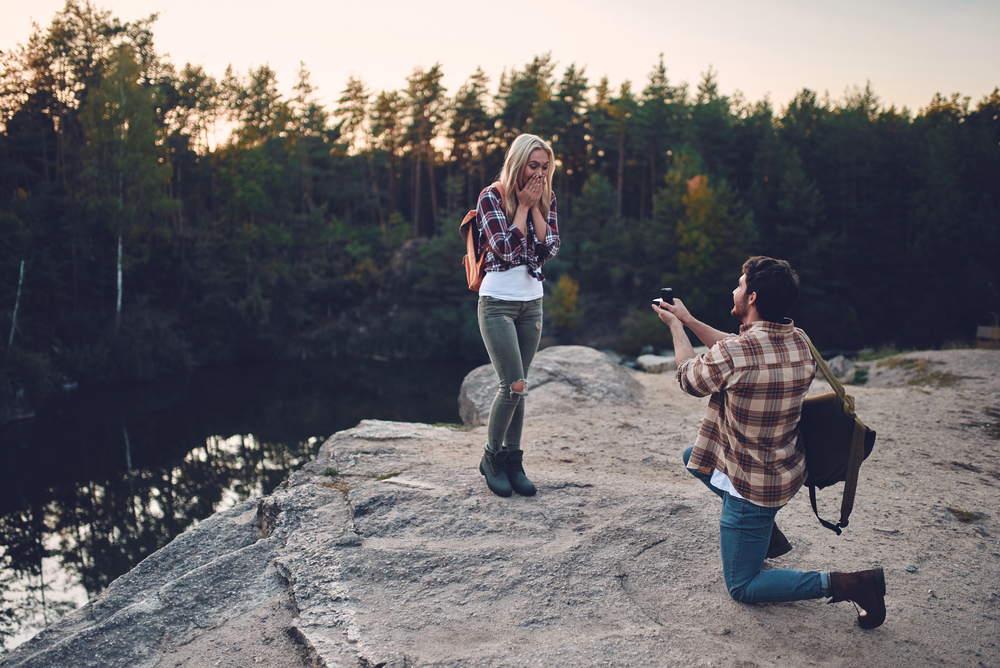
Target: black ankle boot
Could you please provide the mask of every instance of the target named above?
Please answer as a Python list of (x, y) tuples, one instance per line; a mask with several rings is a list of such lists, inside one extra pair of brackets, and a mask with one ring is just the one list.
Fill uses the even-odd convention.
[(867, 629), (876, 628), (884, 622), (886, 615), (885, 598), (886, 588), (883, 568), (876, 569), (849, 573), (842, 573), (830, 572), (829, 577), (829, 583), (831, 591), (831, 603), (843, 601), (852, 601), (863, 609), (864, 614), (859, 614), (857, 620), (860, 627)]
[(789, 552), (793, 549), (791, 544), (779, 529), (775, 523), (772, 527), (768, 549), (766, 556), (767, 559), (773, 559), (783, 555)]
[(514, 491), (523, 496), (533, 496), (536, 492), (536, 487), (527, 477), (523, 468), (523, 451), (519, 450), (510, 450), (506, 462), (506, 471), (510, 484)]
[(486, 448), (479, 467), (480, 472), (486, 479), (487, 485), (492, 492), (503, 497), (510, 497), (512, 494), (512, 488), (505, 469), (507, 458), (507, 453), (503, 451), (492, 453)]

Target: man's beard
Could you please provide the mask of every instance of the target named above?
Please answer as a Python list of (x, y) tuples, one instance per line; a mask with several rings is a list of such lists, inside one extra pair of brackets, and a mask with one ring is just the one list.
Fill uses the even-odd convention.
[(735, 302), (733, 309), (731, 311), (731, 315), (738, 320), (742, 322), (748, 311), (748, 295), (745, 295), (742, 301)]

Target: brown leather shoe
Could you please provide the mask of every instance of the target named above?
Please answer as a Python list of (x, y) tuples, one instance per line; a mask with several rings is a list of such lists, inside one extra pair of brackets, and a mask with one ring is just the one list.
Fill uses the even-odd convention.
[(780, 530), (775, 523), (772, 527), (768, 549), (766, 556), (767, 559), (773, 559), (790, 552), (793, 548), (789, 541)]
[(884, 622), (886, 615), (886, 610), (884, 598), (886, 590), (883, 568), (849, 573), (830, 573), (830, 586), (832, 598), (830, 602), (852, 601), (864, 610), (858, 616), (858, 623), (862, 628), (871, 629), (878, 627)]

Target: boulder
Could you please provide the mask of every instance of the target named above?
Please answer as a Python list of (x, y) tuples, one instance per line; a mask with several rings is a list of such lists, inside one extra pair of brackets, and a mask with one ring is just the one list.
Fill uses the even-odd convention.
[[(662, 373), (676, 370), (677, 367), (674, 355), (657, 355), (647, 354), (638, 356), (637, 362), (640, 369), (649, 373)], [(695, 355), (699, 355), (708, 352), (708, 347), (704, 346), (698, 346), (693, 349)]]
[(664, 356), (648, 354), (638, 356), (637, 361), (640, 368), (644, 371), (652, 373), (660, 373), (676, 369), (675, 356)]
[(855, 368), (853, 362), (842, 355), (838, 355), (827, 362), (831, 370), (838, 379), (843, 382), (850, 382), (854, 378)]
[[(604, 353), (584, 346), (555, 346), (538, 351), (528, 373), (528, 392), (530, 397), (525, 406), (526, 417), (550, 414), (598, 402), (633, 402), (643, 399), (643, 388), (630, 371)], [(487, 424), (492, 402), (497, 392), (497, 378), (491, 364), (486, 364), (470, 372), (463, 381), (459, 397), (459, 412), (464, 424)]]

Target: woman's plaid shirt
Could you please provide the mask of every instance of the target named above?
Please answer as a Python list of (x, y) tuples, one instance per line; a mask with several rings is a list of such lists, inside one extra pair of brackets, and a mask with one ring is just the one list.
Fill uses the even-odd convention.
[(757, 506), (778, 507), (786, 504), (803, 484), (806, 474), (804, 450), (800, 442), (798, 426), (803, 400), (815, 374), (815, 364), (805, 339), (796, 331), (792, 322), (788, 320), (782, 324), (760, 321), (741, 327), (740, 334), (722, 339), (708, 352), (683, 361), (678, 366), (678, 380), (683, 391), (695, 396), (712, 396), (688, 464), (689, 468), (709, 473), (715, 468), (726, 473), (740, 495)]
[(529, 272), (539, 280), (545, 280), (540, 270), (545, 261), (555, 255), (559, 249), (560, 245), (556, 211), (556, 196), (552, 192), (550, 198), (550, 209), (547, 221), (548, 229), (543, 243), (529, 243), (527, 239), (536, 240), (530, 214), (527, 221), (528, 239), (507, 218), (499, 189), (493, 184), (483, 190), (478, 201), (476, 215), (476, 224), (487, 241), (487, 272), (505, 271), (521, 265), (527, 265)]

